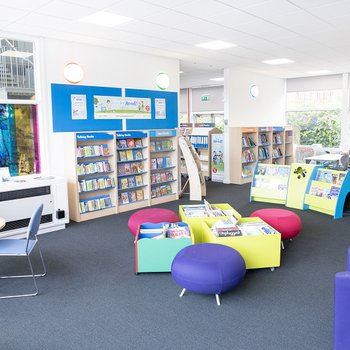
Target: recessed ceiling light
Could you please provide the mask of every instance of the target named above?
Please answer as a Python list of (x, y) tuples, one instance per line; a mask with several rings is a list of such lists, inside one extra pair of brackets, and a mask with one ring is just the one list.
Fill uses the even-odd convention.
[(270, 64), (273, 65), (277, 65), (290, 63), (294, 63), (294, 61), (289, 59), (284, 58), (280, 58), (278, 59), (274, 59), (262, 61), (262, 63)]
[(183, 71), (179, 71), (179, 74), (183, 74), (185, 72)]
[(210, 80), (215, 81), (224, 81), (224, 77), (220, 77), (216, 78), (210, 78)]
[(195, 46), (199, 47), (213, 50), (226, 49), (224, 48), (234, 47), (238, 45), (219, 40), (215, 40), (217, 41), (212, 41), (204, 43), (198, 44)]
[(0, 56), (15, 57), (21, 58), (25, 58), (29, 57), (33, 55), (33, 53), (27, 52), (18, 51), (14, 50), (6, 50), (0, 54)]
[(306, 72), (309, 74), (316, 75), (323, 75), (332, 73), (331, 71), (327, 70), (316, 70), (314, 71), (310, 71)]
[(113, 13), (102, 11), (100, 11), (86, 17), (80, 19), (80, 21), (94, 24), (109, 27), (113, 27), (130, 21), (134, 19), (133, 18), (122, 16)]

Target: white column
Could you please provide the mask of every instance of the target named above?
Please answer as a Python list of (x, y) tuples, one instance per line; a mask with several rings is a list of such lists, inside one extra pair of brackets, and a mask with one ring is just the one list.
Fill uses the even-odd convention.
[(230, 77), (230, 70), (228, 69), (224, 69), (224, 176), (223, 183), (229, 184), (230, 182), (230, 154), (229, 131), (230, 120), (229, 113), (229, 104), (230, 98), (229, 93), (229, 89), (230, 83), (229, 85)]
[(344, 151), (349, 151), (350, 144), (349, 143), (349, 125), (350, 121), (349, 120), (350, 116), (349, 107), (349, 73), (344, 73), (342, 76), (342, 101), (341, 124), (341, 136), (340, 149)]

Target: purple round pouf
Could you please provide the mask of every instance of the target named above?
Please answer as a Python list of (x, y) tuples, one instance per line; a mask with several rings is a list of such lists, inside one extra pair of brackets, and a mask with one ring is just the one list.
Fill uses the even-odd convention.
[(229, 291), (238, 285), (244, 278), (246, 271), (246, 267), (245, 262), (239, 252), (232, 248), (221, 244), (204, 243), (200, 244), (191, 245), (182, 249), (175, 257), (172, 264), (171, 271), (174, 281), (182, 287), (189, 291), (206, 294), (220, 294)]

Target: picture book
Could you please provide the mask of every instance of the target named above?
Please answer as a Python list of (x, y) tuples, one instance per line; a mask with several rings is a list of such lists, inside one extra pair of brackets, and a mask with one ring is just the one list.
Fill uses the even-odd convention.
[(155, 147), (156, 151), (161, 151), (163, 150), (162, 145), (162, 141), (155, 141)]
[(150, 141), (150, 146), (149, 147), (151, 152), (154, 152), (155, 150), (155, 141)]
[(126, 139), (126, 140), (128, 148), (134, 148), (135, 146), (135, 142), (133, 138), (130, 138)]
[(165, 167), (171, 167), (172, 165), (172, 161), (170, 157), (166, 157), (164, 158), (165, 162)]
[(134, 150), (134, 159), (143, 159), (143, 157), (142, 150)]
[(107, 144), (103, 144), (102, 147), (102, 153), (105, 157), (106, 156), (110, 154), (109, 149)]
[(125, 173), (125, 164), (118, 164), (117, 169), (118, 175), (124, 175)]
[(158, 170), (159, 168), (163, 168), (164, 166), (164, 160), (162, 156), (161, 158), (158, 158), (156, 159), (157, 165)]
[(190, 237), (190, 234), (189, 229), (187, 224), (180, 223), (182, 224), (180, 225), (181, 224), (172, 223), (171, 225), (170, 223), (166, 230), (166, 237), (174, 239), (177, 239), (185, 237)]
[(136, 172), (140, 173), (144, 171), (144, 167), (142, 162), (139, 162), (137, 163), (138, 171)]
[(134, 139), (135, 147), (143, 147), (142, 140), (141, 138), (137, 138), (139, 139)]
[(160, 174), (161, 178), (162, 183), (163, 182), (167, 181), (167, 178), (165, 172), (163, 172)]
[(163, 186), (160, 186), (160, 195), (162, 196), (167, 195), (167, 189), (165, 185), (161, 185)]
[(133, 151), (134, 150), (126, 150), (126, 156), (127, 160), (134, 160)]
[(165, 171), (167, 181), (172, 181), (173, 179), (173, 175), (172, 171), (167, 171), (166, 173)]
[(132, 163), (130, 163), (131, 169), (131, 173), (138, 173), (138, 163), (134, 162)]
[(157, 160), (158, 159), (155, 158), (151, 159), (151, 169), (154, 170), (152, 169), (157, 169)]
[(130, 163), (126, 163), (124, 166), (124, 170), (125, 174), (131, 174), (131, 170)]
[(157, 183), (156, 182), (156, 175), (155, 174), (151, 174), (151, 184)]
[(172, 194), (173, 193), (172, 190), (171, 186), (168, 184), (166, 186), (166, 190), (167, 194)]
[(154, 182), (158, 183), (162, 181), (161, 178), (161, 174), (160, 173), (156, 173), (155, 176), (156, 181)]
[(329, 199), (333, 200), (337, 200), (340, 192), (340, 187), (335, 186), (331, 186), (330, 191), (328, 197)]
[(343, 173), (339, 173), (339, 176), (337, 181), (337, 185), (342, 185), (343, 181), (345, 177), (345, 174)]
[(128, 188), (128, 182), (127, 178), (121, 178), (120, 181), (120, 185), (122, 189), (124, 189)]
[(117, 140), (117, 144), (118, 148), (127, 148), (127, 143), (125, 139), (119, 139), (121, 140)]
[(136, 186), (142, 186), (143, 184), (142, 175), (136, 175), (135, 178)]
[(126, 155), (126, 151), (122, 150), (124, 151), (118, 151), (119, 159), (119, 161), (126, 161), (127, 159)]
[(135, 178), (132, 176), (127, 178), (128, 182), (128, 187), (130, 188), (135, 187)]
[(259, 164), (257, 168), (257, 172), (255, 172), (259, 175), (265, 175), (266, 171), (266, 166), (261, 164)]
[(142, 189), (138, 190), (137, 189), (136, 194), (137, 200), (139, 201), (144, 199), (144, 194)]
[(130, 202), (135, 202), (137, 201), (136, 192), (134, 191), (130, 191), (129, 194)]
[(122, 192), (121, 195), (121, 200), (122, 204), (127, 204), (129, 203), (129, 199), (128, 192)]
[(151, 198), (156, 198), (156, 190), (157, 189), (153, 188), (151, 190)]

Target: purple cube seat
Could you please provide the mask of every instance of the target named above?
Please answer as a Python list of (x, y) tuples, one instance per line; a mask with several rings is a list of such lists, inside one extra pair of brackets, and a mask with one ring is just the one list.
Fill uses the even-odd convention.
[(244, 278), (246, 271), (246, 267), (245, 262), (240, 253), (230, 247), (219, 244), (205, 243), (188, 246), (182, 249), (174, 258), (171, 269), (172, 276), (175, 282), (181, 286), (183, 290), (180, 296), (182, 296), (186, 290), (198, 293), (209, 294), (215, 294), (216, 296), (218, 305), (220, 305), (219, 295), (232, 289), (238, 285)]

